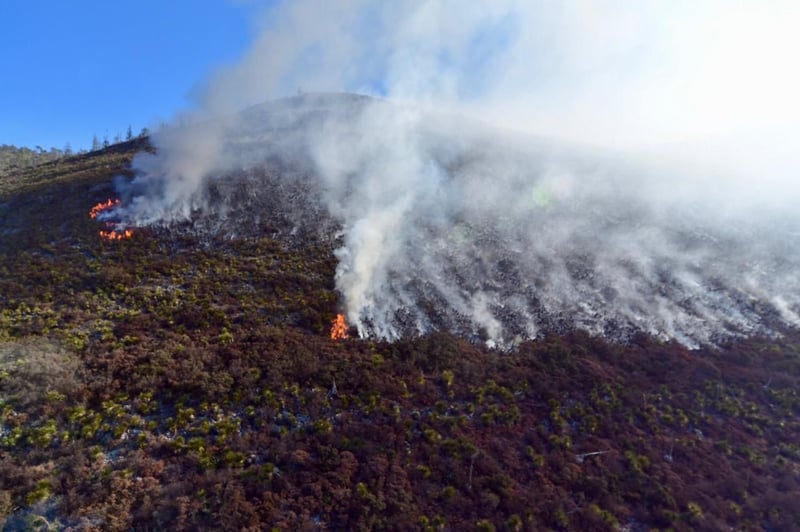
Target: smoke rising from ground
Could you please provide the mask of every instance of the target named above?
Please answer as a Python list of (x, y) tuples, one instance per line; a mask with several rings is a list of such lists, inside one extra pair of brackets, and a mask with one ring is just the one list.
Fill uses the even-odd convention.
[[(254, 176), (259, 167), (279, 165), (284, 179), (310, 178), (309, 202), (318, 202), (342, 230), (337, 279), (349, 320), (364, 334), (390, 338), (444, 327), (504, 345), (548, 331), (576, 327), (619, 338), (640, 330), (697, 346), (737, 333), (769, 332), (772, 322), (800, 323), (800, 288), (796, 274), (800, 228), (792, 209), (798, 197), (799, 110), (794, 100), (800, 84), (789, 57), (800, 45), (793, 29), (800, 12), (791, 2), (719, 2), (497, 2), (417, 1), (398, 3), (306, 0), (278, 3), (265, 14), (258, 39), (241, 62), (213, 75), (202, 92), (195, 115), (153, 135), (158, 154), (141, 154), (134, 163), (139, 177), (123, 187), (124, 205), (115, 213), (126, 223), (140, 225), (187, 220), (213, 208), (209, 190), (234, 173)], [(310, 91), (354, 91), (387, 98), (394, 103), (342, 95), (308, 95), (236, 111), (298, 90)]]

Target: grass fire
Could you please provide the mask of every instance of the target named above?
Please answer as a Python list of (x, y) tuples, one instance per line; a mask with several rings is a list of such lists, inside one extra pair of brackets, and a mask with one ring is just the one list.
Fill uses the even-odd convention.
[(342, 340), (348, 338), (347, 326), (344, 314), (337, 314), (336, 318), (333, 320), (331, 328), (330, 335), (331, 339), (336, 340)]
[[(114, 241), (123, 240), (132, 237), (133, 231), (128, 229), (122, 230), (108, 229), (110, 230), (100, 230), (99, 235), (103, 240)], [(92, 207), (89, 212), (90, 218), (94, 220), (103, 212), (120, 204), (120, 199), (115, 199), (113, 200), (109, 198), (104, 202), (99, 203)], [(111, 226), (108, 222), (106, 222), (106, 225)]]

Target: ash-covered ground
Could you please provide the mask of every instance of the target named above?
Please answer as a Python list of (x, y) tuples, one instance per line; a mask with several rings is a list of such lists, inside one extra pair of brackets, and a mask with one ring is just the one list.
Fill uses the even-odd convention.
[[(336, 281), (347, 317), (362, 335), (390, 339), (443, 329), (506, 348), (521, 340), (575, 328), (622, 341), (642, 332), (696, 347), (743, 335), (776, 334), (780, 328), (800, 324), (800, 282), (798, 278), (800, 225), (789, 211), (749, 201), (745, 187), (719, 177), (662, 168), (582, 146), (515, 134), (463, 118), (427, 112), (356, 95), (320, 94), (300, 96), (255, 107), (227, 120), (169, 128), (155, 136), (156, 154), (144, 154), (134, 161), (135, 179), (119, 179), (122, 206), (108, 214), (123, 225), (148, 225), (215, 238), (243, 238), (268, 235), (294, 246), (329, 244), (339, 260)], [(206, 147), (203, 160), (196, 159), (194, 142)]]

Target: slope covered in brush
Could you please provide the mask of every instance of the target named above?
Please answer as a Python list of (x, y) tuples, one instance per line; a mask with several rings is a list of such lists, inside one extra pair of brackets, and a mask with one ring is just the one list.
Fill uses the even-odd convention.
[(136, 228), (131, 238), (110, 243), (97, 234), (104, 224), (88, 217), (90, 207), (109, 198), (113, 176), (129, 173), (129, 160), (146, 144), (132, 144), (64, 161), (3, 183), (0, 260), (0, 512), (6, 528), (141, 529), (197, 530), (250, 528), (405, 529), (635, 529), (718, 530), (724, 528), (789, 530), (800, 526), (796, 505), (800, 464), (800, 336), (788, 328), (782, 338), (739, 340), (720, 349), (691, 351), (641, 335), (622, 345), (577, 332), (521, 342), (516, 350), (502, 353), (442, 332), (394, 342), (329, 339), (327, 329), (337, 309), (335, 239), (300, 238), (288, 217), (267, 213), (240, 234), (216, 231), (211, 216), (175, 225)]
[(731, 178), (632, 161), (587, 147), (517, 134), (460, 117), (350, 94), (309, 94), (253, 107), (237, 115), (164, 129), (153, 140), (159, 152), (134, 159), (135, 178), (117, 182), (123, 201), (108, 216), (120, 226), (169, 227), (188, 222), (196, 236), (272, 234), (280, 239), (333, 244), (338, 261), (335, 279), (348, 318), (362, 337), (391, 339), (444, 330), (506, 348), (545, 334), (576, 329), (621, 341), (641, 332), (695, 347), (753, 334), (775, 334), (783, 326), (800, 324), (798, 223), (794, 212), (758, 201), (752, 189)]

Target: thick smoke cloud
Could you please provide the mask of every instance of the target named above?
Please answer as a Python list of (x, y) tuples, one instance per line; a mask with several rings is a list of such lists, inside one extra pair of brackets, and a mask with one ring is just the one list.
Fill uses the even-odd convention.
[[(124, 204), (115, 214), (126, 224), (143, 225), (186, 220), (213, 209), (209, 188), (235, 173), (250, 175), (276, 160), (313, 180), (312, 196), (342, 229), (336, 281), (349, 319), (363, 334), (391, 338), (442, 327), (507, 345), (550, 329), (580, 328), (615, 337), (643, 331), (694, 345), (716, 341), (728, 335), (770, 331), (773, 322), (800, 323), (796, 202), (800, 146), (800, 75), (791, 67), (800, 10), (793, 2), (634, 2), (426, 1), (392, 2), (300, 0), (276, 4), (265, 13), (253, 48), (239, 63), (215, 73), (200, 92), (197, 110), (153, 136), (158, 152), (137, 157), (135, 182), (123, 186)], [(310, 95), (239, 110), (299, 91), (353, 91), (389, 99), (392, 103), (350, 96)]]

